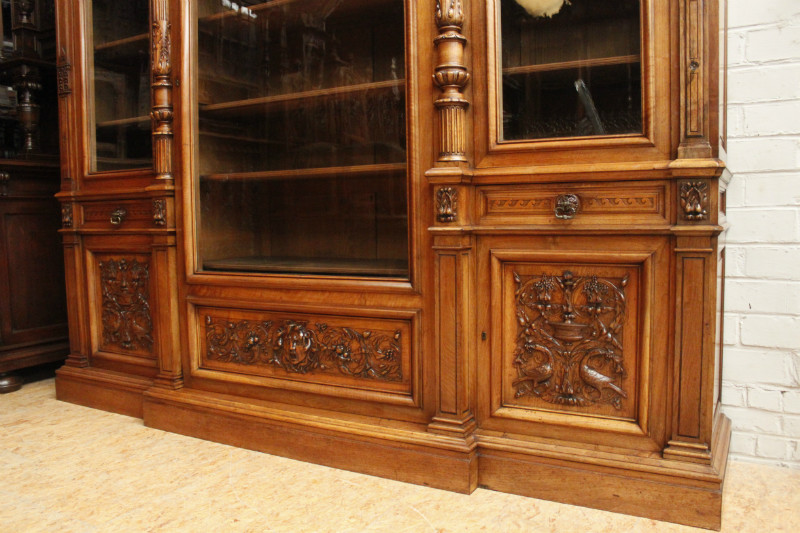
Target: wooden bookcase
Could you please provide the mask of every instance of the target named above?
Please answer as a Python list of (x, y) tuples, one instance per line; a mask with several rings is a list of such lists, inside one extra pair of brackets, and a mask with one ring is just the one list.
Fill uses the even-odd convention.
[(718, 529), (730, 425), (719, 409), (725, 228), (724, 0), (628, 0), (614, 3), (574, 0), (545, 15), (535, 2), (438, 0), (133, 1), (120, 12), (110, 0), (83, 0), (58, 7), (63, 206), (75, 212), (74, 223), (62, 229), (70, 300), (71, 355), (56, 381), (59, 399), (141, 417), (150, 426), (295, 458), (465, 493), (477, 486)]
[(68, 351), (63, 259), (58, 235), (61, 219), (58, 202), (53, 198), (59, 187), (58, 144), (55, 75), (55, 27), (54, 4), (52, 0), (21, 2), (3, 0), (0, 4), (0, 172), (0, 394), (20, 389), (24, 380), (18, 372), (29, 367), (64, 361)]

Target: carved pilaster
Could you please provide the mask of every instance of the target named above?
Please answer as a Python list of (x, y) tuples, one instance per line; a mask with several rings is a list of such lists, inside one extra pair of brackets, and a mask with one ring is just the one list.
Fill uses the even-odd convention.
[(62, 98), (72, 93), (71, 86), (71, 82), (70, 78), (71, 74), (71, 65), (67, 57), (63, 53), (59, 56), (57, 70), (57, 88), (58, 96)]
[(438, 161), (466, 161), (466, 110), (469, 104), (462, 92), (470, 77), (464, 62), (464, 49), (466, 45), (466, 38), (461, 34), (464, 18), (462, 0), (437, 0), (435, 18), (439, 34), (434, 40), (438, 55), (438, 63), (435, 68), (434, 83), (442, 92), (434, 104), (439, 111), (440, 133), (440, 149)]
[(173, 126), (171, 45), (170, 28), (167, 0), (153, 0), (152, 8), (153, 18), (151, 41), (152, 50), (153, 90), (153, 105), (151, 116), (153, 123), (153, 141), (154, 163), (156, 179), (172, 179), (172, 156)]
[(710, 112), (708, 78), (709, 64), (706, 16), (707, 7), (705, 0), (680, 0), (681, 20), (681, 63), (680, 67), (682, 112), (681, 117), (681, 141), (678, 152), (680, 158), (700, 158), (711, 157), (712, 153), (709, 137)]
[(437, 412), (428, 427), (430, 431), (463, 439), (466, 445), (471, 446), (474, 442), (472, 434), (476, 424), (472, 402), (470, 371), (474, 344), (473, 292), (471, 282), (473, 274), (473, 250), (474, 242), (471, 237), (457, 236), (437, 236), (434, 244), (436, 271), (436, 330), (438, 367), (438, 393)]

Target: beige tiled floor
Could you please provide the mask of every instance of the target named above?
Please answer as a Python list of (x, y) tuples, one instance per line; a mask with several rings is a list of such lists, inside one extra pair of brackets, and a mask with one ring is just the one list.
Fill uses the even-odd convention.
[[(473, 532), (633, 532), (648, 531), (697, 532), (702, 530), (478, 489), (468, 496), (317, 466), (145, 428), (140, 420), (55, 401), (53, 379), (27, 385), (20, 391), (0, 396), (0, 532), (137, 532), (141, 531), (254, 532)], [(800, 532), (800, 471), (735, 462), (729, 466), (724, 498), (723, 532)]]

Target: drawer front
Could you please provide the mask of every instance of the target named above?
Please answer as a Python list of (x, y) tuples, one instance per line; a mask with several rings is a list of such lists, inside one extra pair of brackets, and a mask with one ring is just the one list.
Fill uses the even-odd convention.
[(636, 223), (650, 225), (664, 225), (669, 222), (666, 210), (668, 189), (666, 182), (647, 182), (643, 183), (609, 184), (554, 184), (511, 186), (481, 187), (479, 194), (479, 223), (486, 225), (516, 224), (586, 226), (594, 225), (607, 226)]
[[(331, 385), (340, 390), (346, 388), (397, 394), (408, 397), (412, 394), (413, 372), (412, 334), (416, 320), (411, 314), (408, 319), (378, 318), (363, 316), (336, 316), (317, 314), (197, 307), (197, 344), (200, 350), (194, 367), (202, 375), (225, 381), (236, 381), (238, 376), (253, 376), (281, 380), (280, 386), (309, 391), (308, 385)], [(314, 392), (339, 393), (320, 390)]]
[(82, 228), (89, 230), (103, 230), (107, 231), (118, 230), (135, 230), (150, 229), (156, 226), (155, 220), (158, 216), (151, 199), (138, 200), (122, 200), (110, 202), (87, 203), (82, 206)]

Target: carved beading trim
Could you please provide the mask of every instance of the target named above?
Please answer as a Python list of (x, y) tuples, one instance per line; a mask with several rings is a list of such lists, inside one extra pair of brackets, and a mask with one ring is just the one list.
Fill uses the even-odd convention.
[(73, 208), (72, 204), (67, 203), (62, 205), (61, 209), (62, 223), (63, 228), (71, 228), (73, 225)]
[(172, 179), (172, 156), (173, 126), (171, 40), (170, 34), (171, 28), (169, 20), (167, 0), (153, 0), (152, 8), (153, 18), (151, 39), (153, 90), (153, 105), (151, 113), (151, 118), (153, 122), (153, 154), (156, 179)]
[(703, 181), (697, 181), (695, 182), (682, 182), (680, 186), (680, 200), (681, 212), (684, 219), (694, 222), (704, 220), (708, 217), (708, 183)]
[(597, 404), (608, 404), (620, 411), (628, 394), (623, 387), (623, 381), (626, 376), (622, 352), (622, 331), (626, 313), (625, 288), (629, 279), (627, 275), (618, 282), (593, 276), (576, 277), (568, 270), (559, 275), (546, 274), (524, 278), (514, 271), (513, 275), (517, 286), (515, 293), (515, 309), (518, 325), (513, 363), (518, 377), (512, 384), (515, 390), (515, 397), (535, 396), (548, 403), (582, 407)]
[(206, 315), (205, 319), (206, 333), (206, 360), (265, 367), (278, 367), (291, 374), (327, 373), (344, 375), (357, 378), (394, 382), (403, 381), (401, 342), (401, 331), (359, 331), (346, 327), (330, 327), (324, 323), (312, 323), (302, 320), (288, 319), (260, 321), (234, 320)]
[(437, 219), (441, 222), (452, 222), (456, 220), (458, 208), (458, 189), (451, 187), (443, 187), (438, 189), (436, 198), (437, 208)]
[(164, 226), (167, 224), (166, 213), (166, 201), (163, 199), (154, 199), (152, 203), (153, 209), (153, 221), (156, 226)]
[(152, 321), (149, 303), (149, 264), (134, 260), (122, 259), (109, 259), (99, 263), (102, 295), (102, 337), (104, 347), (115, 346), (127, 351), (141, 351), (152, 352), (154, 342), (152, 332)]
[(469, 104), (462, 92), (470, 77), (464, 62), (464, 50), (467, 40), (461, 33), (464, 17), (462, 0), (437, 0), (435, 18), (439, 34), (433, 41), (438, 55), (438, 61), (433, 77), (435, 85), (441, 90), (441, 96), (433, 103), (439, 111), (440, 125), (440, 149), (438, 161), (466, 161), (466, 110)]

